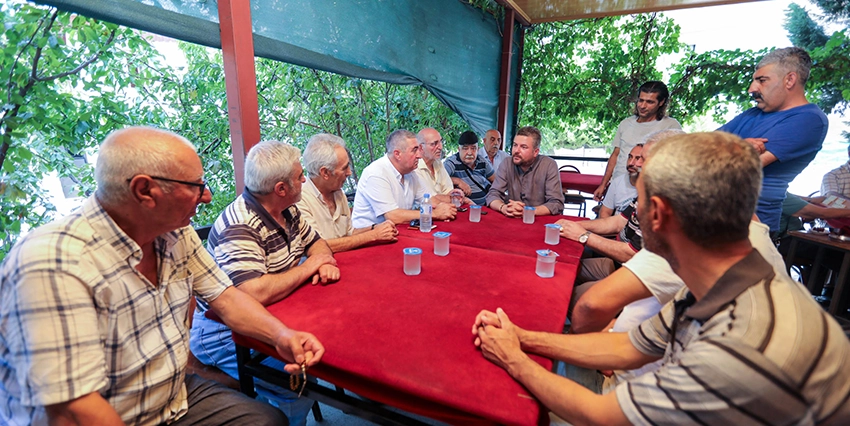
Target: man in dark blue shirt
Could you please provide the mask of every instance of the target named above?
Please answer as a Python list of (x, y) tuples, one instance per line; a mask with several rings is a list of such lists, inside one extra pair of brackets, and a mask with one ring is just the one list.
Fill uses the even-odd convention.
[(756, 107), (747, 110), (719, 129), (740, 136), (756, 148), (760, 155), (764, 175), (756, 212), (759, 220), (769, 226), (772, 233), (778, 233), (783, 201), (788, 185), (814, 158), (821, 147), (828, 129), (827, 117), (817, 106), (808, 102), (805, 96), (805, 86), (812, 63), (811, 58), (805, 50), (795, 47), (773, 50), (759, 62), (748, 91), (757, 103)]

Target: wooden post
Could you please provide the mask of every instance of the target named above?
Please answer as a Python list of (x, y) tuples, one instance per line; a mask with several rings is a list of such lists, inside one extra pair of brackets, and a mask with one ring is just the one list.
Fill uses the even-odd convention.
[(505, 16), (503, 30), (503, 37), (501, 67), (499, 89), (498, 114), (498, 119), (497, 123), (498, 129), (502, 136), (502, 145), (500, 149), (504, 149), (505, 141), (511, 136), (506, 134), (508, 108), (510, 97), (511, 62), (513, 44), (514, 26), (516, 12), (511, 8), (505, 8)]

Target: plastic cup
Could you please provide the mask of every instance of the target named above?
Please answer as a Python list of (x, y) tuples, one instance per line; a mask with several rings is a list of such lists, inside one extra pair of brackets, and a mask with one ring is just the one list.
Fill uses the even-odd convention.
[(474, 223), (480, 222), (481, 216), (482, 206), (478, 205), (471, 205), (470, 207), (469, 214), (469, 218), (470, 222), (476, 222)]
[(463, 194), (461, 193), (452, 192), (451, 197), (451, 201), (453, 205), (457, 208), (460, 208), (462, 204), (463, 200)]
[(450, 243), (449, 241), (451, 233), (447, 232), (437, 232), (433, 234), (434, 236), (434, 254), (440, 256), (445, 256), (449, 254), (450, 248)]
[(404, 258), (404, 263), (403, 268), (405, 274), (410, 276), (415, 275), (419, 275), (421, 271), (421, 258), (422, 250), (419, 248), (403, 248)]
[(556, 258), (559, 255), (552, 250), (546, 249), (537, 250), (536, 273), (540, 278), (550, 278), (554, 276), (554, 273)]
[(535, 213), (536, 208), (528, 206), (525, 206), (523, 210), (523, 223), (528, 224), (532, 224), (534, 223)]
[(544, 243), (551, 245), (558, 245), (560, 241), (560, 234), (561, 226), (557, 224), (545, 224), (545, 234)]

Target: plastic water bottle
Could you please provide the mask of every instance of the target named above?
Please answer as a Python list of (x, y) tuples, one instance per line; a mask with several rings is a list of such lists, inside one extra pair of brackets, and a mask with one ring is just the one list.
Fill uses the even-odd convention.
[(430, 194), (424, 194), (423, 200), (420, 206), (420, 232), (430, 232), (432, 227), (432, 206), (430, 202)]

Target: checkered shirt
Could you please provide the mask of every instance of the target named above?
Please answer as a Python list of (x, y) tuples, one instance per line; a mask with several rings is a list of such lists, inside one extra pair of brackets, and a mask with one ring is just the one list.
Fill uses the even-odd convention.
[(142, 258), (142, 248), (123, 232), (92, 195), (75, 213), (31, 232), (14, 247), (0, 267), (0, 424), (31, 424), (45, 418), (44, 406), (73, 400), (94, 392), (100, 392), (127, 424), (156, 425), (176, 420), (187, 411), (187, 395), (184, 379), (188, 350), (188, 306), (193, 291), (201, 300), (212, 301), (232, 283), (216, 265), (193, 230), (186, 227), (159, 236), (154, 242), (158, 265), (159, 285), (155, 287), (134, 268)]

